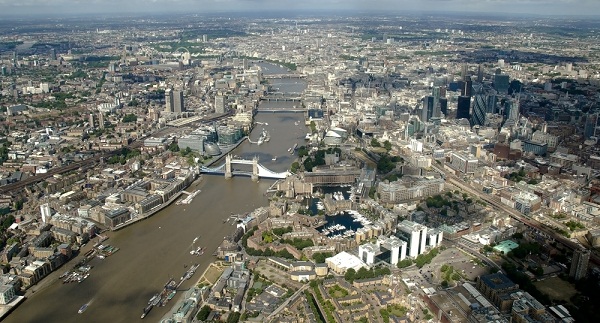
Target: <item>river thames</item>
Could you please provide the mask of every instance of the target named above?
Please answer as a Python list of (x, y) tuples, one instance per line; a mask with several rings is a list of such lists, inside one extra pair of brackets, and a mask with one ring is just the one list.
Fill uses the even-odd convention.
[[(193, 278), (181, 284), (180, 290), (185, 290), (194, 285), (200, 275), (215, 258), (212, 254), (224, 238), (234, 230), (234, 226), (223, 221), (232, 214), (246, 213), (259, 207), (268, 205), (268, 200), (264, 193), (275, 181), (264, 179), (254, 182), (248, 177), (236, 177), (226, 180), (222, 175), (203, 175), (201, 180), (194, 183), (187, 191), (202, 190), (189, 205), (171, 205), (150, 218), (115, 232), (108, 232), (109, 239), (105, 243), (121, 248), (119, 252), (103, 260), (95, 259), (90, 263), (94, 266), (88, 279), (80, 283), (63, 284), (57, 279), (48, 286), (37, 291), (5, 318), (5, 322), (126, 322), (139, 321), (142, 310), (152, 296), (160, 290), (170, 277), (179, 279), (190, 265), (196, 263), (201, 264)], [(306, 132), (303, 113), (273, 113), (258, 113), (255, 120), (259, 122), (250, 136), (255, 142), (263, 128), (270, 133), (271, 140), (259, 146), (246, 141), (231, 153), (248, 159), (258, 156), (261, 164), (278, 173), (287, 170), (295, 158), (287, 150), (295, 144), (303, 145)], [(175, 298), (164, 307), (154, 308), (144, 320), (152, 322), (158, 321), (183, 293), (179, 292)], [(194, 245), (205, 247), (207, 251), (202, 257), (193, 256), (189, 253), (196, 237), (200, 237)], [(88, 309), (82, 314), (76, 313), (85, 302), (90, 302)], [(62, 273), (73, 266), (75, 262), (70, 262), (57, 271)]]

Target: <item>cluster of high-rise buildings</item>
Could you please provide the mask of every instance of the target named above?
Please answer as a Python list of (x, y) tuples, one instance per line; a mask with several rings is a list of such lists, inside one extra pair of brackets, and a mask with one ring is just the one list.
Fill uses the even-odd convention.
[(358, 253), (358, 257), (366, 264), (370, 266), (375, 264), (382, 263), (394, 265), (408, 257), (414, 259), (420, 255), (427, 253), (428, 251), (441, 245), (443, 238), (443, 231), (436, 229), (429, 229), (424, 225), (407, 220), (405, 220), (397, 225), (395, 233), (388, 237), (380, 236), (375, 243), (366, 243), (359, 246)]

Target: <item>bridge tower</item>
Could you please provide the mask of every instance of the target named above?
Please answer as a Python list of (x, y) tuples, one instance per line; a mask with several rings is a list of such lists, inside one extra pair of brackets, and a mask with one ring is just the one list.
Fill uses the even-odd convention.
[(255, 156), (252, 161), (252, 174), (251, 179), (254, 181), (258, 181), (259, 179), (259, 173), (258, 162), (258, 158), (259, 157)]
[(232, 170), (231, 166), (232, 156), (229, 154), (226, 155), (225, 169), (225, 173), (224, 175), (226, 179), (228, 178), (232, 178)]

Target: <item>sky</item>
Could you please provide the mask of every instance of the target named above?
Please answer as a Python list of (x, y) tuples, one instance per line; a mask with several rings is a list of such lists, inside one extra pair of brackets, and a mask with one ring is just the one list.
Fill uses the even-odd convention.
[(197, 13), (234, 12), (264, 12), (273, 11), (289, 13), (294, 13), (300, 11), (306, 12), (357, 11), (377, 11), (391, 13), (399, 13), (415, 11), (428, 12), (449, 12), (513, 13), (526, 14), (553, 15), (600, 15), (600, 0), (0, 0), (0, 15), (4, 16), (23, 15), (47, 15), (103, 13), (165, 13), (176, 12)]

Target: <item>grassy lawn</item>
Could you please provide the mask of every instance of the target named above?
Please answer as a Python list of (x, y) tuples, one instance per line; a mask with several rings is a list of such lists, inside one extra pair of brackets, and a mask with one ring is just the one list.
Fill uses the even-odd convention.
[(348, 296), (348, 291), (342, 288), (338, 285), (336, 285), (329, 288), (328, 292), (332, 298), (340, 298)]
[(204, 278), (212, 284), (215, 284), (218, 279), (221, 275), (223, 273), (224, 269), (220, 269), (213, 266), (210, 266), (206, 272)]
[(407, 310), (406, 308), (399, 305), (393, 305), (395, 306), (390, 306), (388, 307), (388, 311), (393, 315), (397, 317), (403, 317), (407, 314)]
[(565, 301), (569, 302), (571, 297), (576, 294), (576, 289), (568, 282), (558, 277), (552, 277), (546, 279), (542, 281), (538, 281), (533, 283), (541, 292), (548, 295), (552, 299)]

